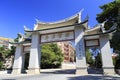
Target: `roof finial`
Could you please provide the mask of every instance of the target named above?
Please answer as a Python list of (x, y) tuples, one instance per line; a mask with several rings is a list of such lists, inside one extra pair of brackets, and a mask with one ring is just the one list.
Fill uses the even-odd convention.
[(104, 26), (107, 21), (104, 21), (104, 22), (100, 24), (101, 29), (104, 34), (105, 30)]
[(39, 23), (40, 22), (36, 17), (35, 21), (36, 19), (36, 23)]
[(31, 31), (31, 29), (27, 28), (24, 24), (24, 30), (29, 31)]
[(24, 37), (24, 35), (20, 33), (16, 34), (18, 35), (18, 42), (19, 42), (23, 41)]
[(82, 20), (81, 19), (81, 15), (84, 10), (84, 8), (82, 8), (78, 14), (79, 16), (79, 22), (78, 22), (79, 24)]

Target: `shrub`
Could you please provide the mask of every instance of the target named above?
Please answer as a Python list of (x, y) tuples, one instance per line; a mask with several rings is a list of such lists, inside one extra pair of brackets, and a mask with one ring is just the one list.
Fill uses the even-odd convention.
[(3, 67), (3, 63), (4, 62), (0, 61), (0, 71)]

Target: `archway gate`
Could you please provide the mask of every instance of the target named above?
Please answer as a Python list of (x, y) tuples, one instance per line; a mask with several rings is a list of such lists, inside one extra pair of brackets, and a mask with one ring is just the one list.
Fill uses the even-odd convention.
[(53, 42), (66, 41), (70, 40), (74, 40), (76, 52), (76, 74), (87, 74), (86, 58), (85, 53), (85, 46), (90, 46), (99, 45), (101, 50), (102, 58), (102, 62), (104, 73), (110, 74), (114, 74), (114, 69), (112, 60), (110, 52), (109, 35), (109, 33), (115, 30), (115, 28), (113, 28), (107, 31), (104, 30), (104, 23), (98, 25), (91, 29), (88, 28), (88, 19), (81, 21), (81, 12), (69, 18), (65, 19), (61, 21), (49, 23), (41, 22), (37, 20), (37, 22), (33, 30), (31, 30), (27, 28), (25, 28), (25, 34), (26, 32), (27, 36), (22, 36), (21, 34), (21, 37), (17, 43), (11, 43), (16, 45), (16, 49), (14, 62), (12, 74), (19, 74), (22, 72), (24, 61), (24, 53), (30, 51), (30, 56), (28, 70), (28, 74), (39, 74), (40, 72), (40, 62), (41, 54), (40, 49), (40, 44), (44, 43)]

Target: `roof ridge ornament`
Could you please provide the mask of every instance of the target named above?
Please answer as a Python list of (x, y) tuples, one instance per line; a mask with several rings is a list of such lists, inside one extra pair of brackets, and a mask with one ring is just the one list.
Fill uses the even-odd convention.
[(81, 23), (82, 21), (81, 17), (82, 13), (84, 10), (84, 8), (82, 8), (78, 13), (79, 19), (78, 23)]
[(32, 31), (32, 30), (28, 28), (25, 26), (24, 25), (24, 30), (27, 31)]
[(36, 23), (39, 23), (40, 22), (37, 18), (35, 19)]
[(105, 22), (99, 24), (101, 29), (103, 33), (106, 32), (105, 27), (104, 26), (107, 21), (103, 21)]
[(21, 33), (16, 34), (18, 35), (18, 42), (22, 42), (25, 36)]

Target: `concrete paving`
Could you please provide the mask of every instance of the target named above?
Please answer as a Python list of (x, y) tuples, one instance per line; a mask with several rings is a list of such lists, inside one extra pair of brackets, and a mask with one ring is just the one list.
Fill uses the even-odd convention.
[(54, 70), (41, 70), (41, 74), (37, 75), (33, 75), (23, 74), (18, 75), (8, 74), (0, 74), (0, 80), (120, 80), (120, 76), (118, 75), (108, 75), (96, 74), (82, 75), (76, 75), (74, 74), (74, 70), (62, 70), (56, 69), (58, 70), (52, 69)]

